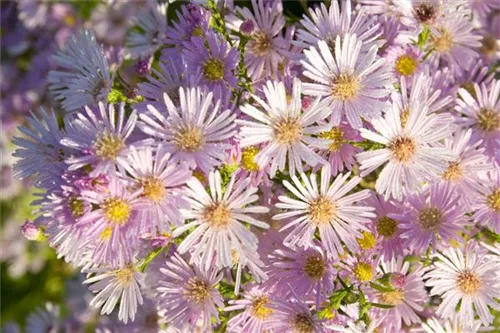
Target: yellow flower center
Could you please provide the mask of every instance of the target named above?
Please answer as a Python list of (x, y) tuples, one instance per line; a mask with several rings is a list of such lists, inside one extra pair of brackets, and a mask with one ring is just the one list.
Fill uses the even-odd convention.
[(404, 298), (404, 294), (403, 291), (396, 289), (397, 290), (386, 292), (384, 292), (380, 294), (380, 298), (383, 304), (393, 305), (395, 306), (400, 304), (403, 303)]
[(401, 55), (396, 61), (395, 68), (397, 72), (401, 75), (405, 76), (409, 76), (413, 75), (418, 64), (416, 60), (411, 57), (407, 55)]
[(250, 147), (243, 149), (242, 153), (241, 162), (242, 166), (245, 170), (254, 172), (259, 170), (258, 164), (255, 161), (255, 156), (259, 153), (259, 149), (255, 147)]
[(331, 90), (332, 94), (335, 98), (343, 101), (350, 100), (357, 96), (361, 88), (361, 84), (359, 79), (353, 75), (345, 74), (341, 74), (337, 77), (336, 77), (332, 83)]
[(159, 178), (153, 177), (148, 177), (141, 180), (141, 184), (143, 191), (143, 196), (152, 201), (158, 204), (164, 198), (165, 194), (165, 189), (162, 183)]
[(497, 189), (487, 196), (487, 203), (490, 208), (497, 212), (500, 212), (500, 189)]
[(271, 37), (265, 32), (260, 31), (256, 31), (258, 32), (253, 33), (249, 42), (249, 48), (251, 52), (257, 56), (264, 56), (269, 54), (272, 50), (273, 45)]
[(114, 197), (105, 199), (101, 205), (105, 218), (111, 223), (121, 225), (127, 223), (130, 216), (131, 210), (130, 206), (128, 202), (118, 197)]
[(203, 219), (213, 227), (220, 228), (227, 228), (230, 222), (231, 217), (231, 213), (229, 209), (225, 204), (221, 203), (215, 203), (210, 206), (206, 207), (203, 213)]
[(357, 241), (361, 248), (362, 249), (366, 250), (374, 248), (376, 244), (376, 238), (372, 233), (365, 231), (362, 232), (363, 237), (362, 238), (358, 238)]
[(191, 32), (191, 36), (199, 37), (202, 36), (203, 32), (201, 28), (202, 27), (197, 27)]
[(175, 136), (174, 140), (178, 148), (182, 151), (190, 152), (194, 152), (200, 149), (203, 144), (203, 136), (201, 131), (197, 128), (185, 128), (187, 129), (182, 129), (177, 132)]
[(84, 203), (82, 200), (78, 199), (75, 197), (70, 197), (68, 201), (69, 210), (74, 218), (78, 218), (84, 215)]
[(204, 76), (207, 80), (214, 81), (220, 80), (223, 79), (224, 75), (224, 64), (220, 59), (210, 58), (203, 66), (203, 72)]
[(252, 303), (252, 309), (251, 311), (253, 316), (263, 320), (269, 317), (273, 312), (273, 310), (265, 306), (269, 304), (269, 298), (266, 296), (260, 296), (256, 298), (255, 298)]
[(309, 207), (309, 217), (312, 222), (316, 225), (321, 224), (328, 223), (333, 220), (336, 214), (336, 207), (330, 199), (321, 196), (311, 203)]
[(441, 34), (439, 37), (435, 36), (432, 37), (432, 43), (436, 51), (440, 53), (445, 53), (449, 52), (452, 47), (454, 43), (452, 36), (448, 31), (442, 29)]
[(470, 271), (463, 271), (458, 275), (457, 280), (456, 282), (459, 290), (463, 293), (468, 295), (472, 295), (474, 294), (480, 289), (481, 285), (481, 281), (479, 277), (474, 273)]
[(386, 216), (382, 216), (384, 217), (379, 218), (376, 223), (376, 227), (378, 234), (384, 237), (385, 238), (390, 238), (395, 235), (398, 229), (397, 227), (398, 223), (397, 221), (393, 219)]
[(416, 149), (416, 145), (413, 139), (405, 137), (400, 137), (395, 139), (390, 143), (388, 147), (391, 152), (394, 159), (399, 162), (407, 162), (415, 155)]
[(463, 173), (463, 169), (459, 162), (450, 162), (448, 167), (447, 169), (442, 176), (443, 179), (447, 181), (456, 182), (462, 179)]
[(314, 330), (314, 324), (312, 320), (308, 315), (304, 314), (297, 314), (293, 320), (292, 327), (293, 325), (294, 331), (292, 332), (303, 333), (312, 333)]
[(199, 304), (206, 300), (206, 299), (210, 298), (210, 286), (206, 281), (195, 278), (190, 278), (186, 284), (184, 294), (189, 301)]
[(308, 277), (312, 279), (317, 280), (322, 278), (326, 272), (326, 264), (322, 257), (318, 255), (313, 255), (309, 257), (308, 257), (305, 262), (303, 268), (304, 271)]
[(367, 263), (363, 262), (358, 262), (360, 263), (357, 263), (354, 269), (354, 274), (357, 279), (362, 282), (366, 282), (371, 280), (373, 277), (373, 269), (371, 265)]
[(419, 223), (424, 230), (436, 230), (442, 222), (442, 213), (438, 208), (430, 207), (422, 210), (419, 215), (418, 219)]
[(126, 268), (118, 270), (115, 271), (114, 274), (117, 280), (120, 285), (125, 286), (129, 284), (134, 278), (135, 267), (131, 266), (127, 266)]
[(63, 20), (64, 24), (69, 27), (73, 27), (76, 23), (76, 19), (74, 15), (70, 14), (66, 14), (65, 16), (64, 14)]
[(344, 138), (344, 133), (342, 129), (338, 127), (333, 127), (330, 131), (319, 133), (319, 137), (332, 141), (329, 145), (329, 150), (333, 152), (338, 152), (341, 148), (346, 142)]
[(478, 125), (481, 130), (488, 132), (492, 132), (498, 130), (500, 127), (500, 112), (490, 109), (482, 109), (478, 114)]
[(118, 155), (125, 145), (122, 139), (116, 134), (105, 131), (98, 137), (93, 147), (96, 155), (101, 157), (105, 159), (115, 160)]
[(275, 123), (273, 130), (274, 130), (274, 136), (277, 142), (281, 144), (288, 145), (295, 143), (301, 138), (302, 127), (299, 119), (293, 118), (285, 118)]

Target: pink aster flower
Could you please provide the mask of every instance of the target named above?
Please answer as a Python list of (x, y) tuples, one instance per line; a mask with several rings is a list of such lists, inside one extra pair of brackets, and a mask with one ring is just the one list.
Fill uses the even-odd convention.
[(357, 128), (362, 127), (362, 118), (371, 119), (380, 115), (389, 106), (380, 99), (388, 97), (391, 80), (391, 72), (383, 65), (384, 60), (377, 56), (377, 47), (373, 46), (366, 52), (361, 51), (363, 44), (355, 35), (346, 34), (343, 39), (337, 35), (334, 52), (325, 41), (318, 42), (317, 49), (313, 47), (304, 51), (306, 59), (301, 61), (305, 70), (303, 74), (315, 83), (304, 83), (304, 94), (315, 96), (325, 96), (324, 100), (333, 109), (332, 116), (333, 125), (338, 125), (343, 114), (352, 127)]
[(299, 332), (318, 333), (325, 333), (324, 320), (318, 318), (316, 314), (312, 314), (307, 304), (304, 303), (297, 298), (290, 300), (274, 300), (270, 306), (273, 312), (268, 322), (267, 328), (277, 333)]
[(257, 101), (262, 111), (250, 104), (245, 104), (240, 110), (255, 120), (236, 120), (241, 126), (240, 134), (242, 138), (240, 143), (243, 148), (262, 144), (262, 149), (255, 156), (255, 162), (260, 168), (264, 168), (270, 164), (270, 176), (274, 177), (277, 171), (284, 171), (288, 161), (288, 173), (294, 174), (295, 170), (302, 171), (304, 162), (312, 166), (327, 163), (324, 159), (314, 152), (312, 148), (327, 148), (327, 140), (311, 136), (327, 130), (331, 127), (326, 124), (318, 126), (318, 122), (324, 120), (329, 112), (328, 108), (317, 98), (306, 112), (302, 111), (301, 95), (302, 91), (302, 85), (299, 79), (294, 79), (292, 95), (289, 102), (283, 82), (274, 82), (268, 81), (264, 91), (267, 102), (255, 95), (251, 96)]
[(486, 148), (485, 153), (494, 159), (496, 151), (500, 150), (500, 80), (494, 80), (490, 85), (482, 84), (474, 84), (474, 95), (462, 88), (458, 92), (460, 98), (456, 100), (457, 104), (455, 110), (463, 116), (457, 119), (457, 123), (466, 128), (470, 127), (474, 130), (472, 139), (477, 140), (481, 139), (483, 143), (482, 145)]
[(386, 57), (387, 61), (387, 65), (391, 66), (393, 73), (394, 78), (398, 79), (403, 76), (406, 77), (412, 77), (422, 71), (422, 67), (423, 55), (421, 51), (414, 45), (410, 45), (402, 46), (398, 45), (392, 47), (387, 50)]
[(365, 190), (347, 195), (362, 180), (358, 177), (353, 177), (345, 184), (351, 173), (338, 175), (334, 182), (330, 184), (331, 178), (330, 166), (322, 167), (320, 185), (318, 189), (317, 177), (316, 173), (311, 173), (310, 178), (301, 172), (300, 179), (296, 176), (292, 176), (293, 185), (287, 181), (282, 182), (295, 198), (280, 196), (276, 207), (287, 211), (276, 215), (272, 219), (291, 219), (282, 227), (281, 231), (292, 229), (284, 241), (285, 245), (292, 247), (297, 246), (312, 247), (315, 230), (319, 230), (322, 245), (335, 261), (344, 251), (341, 241), (345, 244), (350, 251), (356, 251), (360, 248), (355, 238), (362, 238), (361, 231), (367, 231), (366, 224), (370, 218), (376, 216), (371, 212), (374, 208), (358, 206), (354, 204), (368, 198), (369, 191)]
[(437, 252), (436, 257), (440, 260), (433, 264), (424, 276), (427, 286), (432, 288), (429, 294), (441, 296), (443, 300), (439, 306), (436, 313), (443, 318), (454, 318), (459, 301), (461, 306), (458, 312), (458, 321), (460, 326), (465, 327), (474, 326), (474, 318), (477, 314), (484, 326), (493, 323), (493, 316), (488, 307), (499, 311), (500, 305), (497, 301), (500, 297), (500, 286), (497, 274), (499, 269), (498, 263), (492, 262), (473, 243), (464, 248), (449, 248), (441, 254)]
[(267, 224), (254, 218), (253, 214), (267, 213), (269, 209), (262, 206), (250, 205), (258, 200), (257, 188), (250, 186), (250, 179), (240, 180), (237, 184), (234, 174), (227, 185), (224, 192), (222, 192), (221, 176), (217, 170), (209, 173), (209, 193), (198, 179), (194, 178), (187, 182), (188, 189), (186, 191), (187, 198), (191, 205), (191, 211), (185, 213), (184, 218), (194, 220), (175, 230), (173, 234), (175, 238), (188, 230), (195, 228), (180, 244), (178, 250), (181, 254), (192, 251), (192, 261), (200, 260), (206, 269), (213, 264), (219, 268), (232, 267), (234, 255), (243, 262), (249, 257), (248, 252), (255, 252), (258, 246), (258, 239), (249, 229), (245, 228), (243, 222), (261, 228), (268, 228)]
[(176, 253), (166, 262), (166, 267), (159, 268), (163, 276), (157, 288), (158, 293), (157, 300), (160, 312), (168, 323), (178, 329), (186, 331), (192, 331), (197, 325), (200, 320), (201, 324), (200, 330), (204, 331), (209, 330), (212, 325), (212, 317), (218, 324), (219, 322), (217, 307), (224, 307), (223, 299), (215, 285), (222, 279), (222, 275), (217, 275), (217, 269), (215, 265), (209, 266), (207, 270), (202, 269), (197, 266), (189, 266), (180, 255)]
[(482, 177), (480, 180), (479, 195), (478, 201), (472, 207), (474, 213), (472, 217), (475, 222), (489, 227), (496, 232), (500, 232), (500, 171), (496, 170), (493, 170), (487, 173), (486, 177)]
[(182, 86), (179, 90), (180, 107), (175, 106), (170, 96), (164, 93), (164, 101), (168, 112), (164, 114), (153, 106), (147, 106), (152, 115), (140, 114), (141, 121), (138, 125), (144, 133), (159, 139), (163, 145), (165, 150), (170, 153), (172, 162), (183, 162), (193, 169), (197, 167), (205, 172), (222, 163), (225, 157), (224, 150), (231, 148), (225, 141), (233, 136), (235, 127), (234, 120), (237, 116), (228, 109), (220, 112), (220, 102), (213, 103), (213, 92), (205, 93), (198, 88), (190, 88), (186, 90)]
[(379, 175), (376, 182), (376, 190), (387, 198), (392, 197), (396, 199), (402, 199), (404, 190), (410, 191), (418, 187), (424, 179), (434, 179), (444, 172), (452, 156), (448, 149), (440, 146), (439, 142), (450, 134), (447, 119), (435, 114), (428, 114), (427, 108), (415, 102), (404, 128), (401, 121), (401, 112), (396, 104), (381, 118), (373, 120), (372, 124), (377, 133), (361, 128), (361, 135), (367, 139), (385, 145), (386, 148), (363, 152), (357, 155), (362, 176), (367, 175), (382, 165), (388, 162)]
[(183, 221), (180, 209), (189, 209), (189, 203), (183, 198), (181, 186), (185, 184), (192, 176), (190, 170), (176, 163), (170, 163), (170, 154), (165, 152), (161, 144), (154, 155), (151, 148), (144, 148), (139, 150), (132, 148), (131, 152), (123, 164), (123, 169), (127, 172), (122, 172), (122, 176), (130, 183), (131, 188), (142, 190), (141, 197), (145, 202), (146, 208), (140, 211), (137, 218), (141, 221), (141, 233), (162, 233), (170, 231), (170, 224), (180, 226)]
[(406, 238), (405, 244), (418, 254), (425, 252), (429, 245), (435, 250), (438, 245), (441, 248), (446, 247), (451, 240), (460, 241), (458, 234), (467, 223), (464, 206), (459, 204), (458, 196), (453, 187), (446, 184), (436, 184), (429, 187), (420, 193), (411, 195), (407, 197), (408, 206), (402, 215), (395, 216), (401, 223), (401, 227), (403, 230), (402, 238)]

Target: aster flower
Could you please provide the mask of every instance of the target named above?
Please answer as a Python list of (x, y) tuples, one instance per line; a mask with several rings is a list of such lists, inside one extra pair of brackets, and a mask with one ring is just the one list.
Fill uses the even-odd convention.
[(193, 37), (190, 42), (185, 44), (185, 48), (183, 52), (187, 67), (186, 70), (193, 73), (201, 72), (201, 83), (206, 85), (210, 88), (218, 87), (223, 88), (232, 88), (236, 87), (237, 80), (234, 73), (239, 60), (239, 52), (234, 48), (230, 47), (229, 43), (225, 41), (222, 37), (215, 33), (211, 33), (204, 37)]
[(40, 332), (57, 333), (62, 327), (60, 320), (60, 307), (51, 303), (46, 303), (44, 307), (39, 307), (33, 312), (28, 315), (26, 319), (25, 333), (38, 333)]
[(83, 106), (96, 104), (107, 100), (107, 96), (111, 89), (112, 85), (113, 79), (109, 71), (109, 66), (103, 50), (97, 43), (92, 32), (86, 30), (73, 37), (66, 43), (65, 48), (54, 57), (54, 62), (60, 69), (49, 72), (48, 77), (49, 87), (54, 93), (57, 100), (63, 100), (62, 107), (67, 111), (71, 111), (76, 110)]
[(188, 41), (193, 37), (206, 35), (210, 28), (209, 27), (210, 12), (201, 6), (195, 3), (190, 3), (181, 6), (181, 11), (176, 10), (177, 20), (173, 20), (167, 27), (165, 32), (166, 38), (166, 43), (175, 46), (173, 49), (165, 49), (162, 57), (172, 54), (172, 50), (178, 52), (178, 48), (182, 48), (183, 44)]
[(273, 310), (269, 307), (273, 299), (270, 294), (264, 291), (259, 285), (252, 284), (247, 287), (242, 299), (232, 300), (229, 301), (229, 306), (223, 309), (226, 311), (231, 311), (244, 310), (230, 319), (228, 320), (227, 327), (228, 331), (235, 332), (260, 332), (264, 331), (267, 325), (267, 321), (273, 312)]
[(427, 296), (422, 276), (424, 272), (423, 268), (419, 265), (410, 272), (410, 265), (408, 261), (403, 262), (401, 257), (382, 264), (383, 272), (390, 275), (389, 284), (392, 291), (376, 291), (374, 297), (377, 303), (393, 305), (393, 307), (384, 311), (384, 331), (388, 332), (401, 330), (403, 322), (407, 326), (417, 323), (421, 321), (417, 313), (423, 311)]
[(167, 4), (156, 4), (154, 2), (149, 10), (145, 10), (136, 17), (138, 28), (132, 31), (127, 38), (126, 43), (127, 49), (127, 53), (135, 57), (143, 57), (152, 55), (160, 48), (164, 45), (166, 36), (165, 35), (165, 31), (167, 27), (167, 21), (166, 14), (168, 6)]
[(500, 232), (500, 172), (497, 170), (492, 170), (484, 177), (480, 179), (480, 186), (478, 189), (479, 197), (477, 203), (471, 207), (475, 211), (472, 217), (473, 220), (477, 223), (488, 226), (496, 232)]
[[(120, 163), (123, 158), (128, 155), (129, 149), (129, 138), (134, 130), (138, 116), (134, 111), (126, 118), (124, 103), (120, 104), (117, 112), (113, 103), (106, 107), (103, 103), (99, 103), (98, 112), (96, 115), (93, 110), (87, 107), (85, 109), (85, 113), (77, 113), (74, 119), (68, 121), (69, 125), (67, 128), (68, 134), (60, 141), (64, 146), (76, 150), (76, 153), (65, 159), (65, 162), (69, 164), (69, 170), (76, 170), (88, 165), (92, 166), (92, 175), (105, 174), (114, 173), (116, 164)], [(136, 144), (138, 147), (142, 144)]]
[(254, 105), (247, 104), (241, 107), (241, 111), (257, 121), (243, 120), (236, 120), (242, 126), (240, 130), (241, 140), (241, 147), (245, 147), (263, 144), (262, 150), (255, 157), (255, 162), (260, 168), (264, 168), (270, 163), (270, 176), (274, 177), (277, 171), (284, 171), (287, 160), (290, 174), (294, 174), (295, 170), (302, 171), (302, 161), (312, 166), (319, 163), (323, 164), (327, 162), (317, 154), (313, 152), (312, 147), (319, 148), (327, 148), (327, 140), (310, 136), (329, 129), (329, 125), (314, 125), (318, 122), (325, 119), (329, 112), (328, 108), (317, 98), (308, 109), (308, 111), (303, 113), (301, 99), (302, 83), (296, 78), (293, 84), (293, 92), (289, 103), (287, 99), (287, 94), (283, 82), (274, 82), (268, 81), (264, 91), (267, 102), (255, 95), (252, 96), (265, 111), (265, 113), (258, 109)]
[(235, 184), (236, 178), (232, 176), (223, 193), (222, 189), (221, 178), (219, 171), (212, 171), (209, 175), (209, 184), (210, 192), (207, 192), (199, 180), (194, 178), (187, 182), (188, 188), (186, 192), (187, 198), (191, 205), (192, 209), (184, 214), (185, 219), (194, 219), (182, 227), (176, 229), (172, 235), (175, 237), (194, 227), (196, 228), (179, 244), (178, 252), (182, 254), (192, 250), (192, 259), (200, 256), (199, 260), (208, 268), (213, 262), (212, 261), (215, 257), (215, 265), (220, 268), (225, 267), (231, 267), (233, 263), (232, 253), (233, 249), (243, 264), (248, 256), (247, 252), (254, 252), (257, 248), (257, 238), (251, 231), (244, 227), (243, 221), (259, 228), (268, 228), (267, 224), (254, 218), (252, 214), (266, 213), (270, 210), (266, 207), (250, 205), (258, 199), (256, 187), (250, 186), (250, 179), (242, 180)]
[(422, 327), (426, 333), (451, 333), (464, 332), (475, 333), (479, 332), (482, 325), (480, 321), (475, 320), (473, 325), (465, 327), (459, 324), (459, 320), (458, 316), (454, 316), (454, 318), (450, 320), (440, 320), (435, 317), (430, 318), (424, 323), (422, 323)]
[(497, 263), (492, 262), (472, 244), (468, 245), (465, 249), (449, 248), (441, 254), (437, 252), (436, 256), (440, 261), (433, 264), (424, 276), (427, 286), (431, 288), (430, 295), (440, 295), (443, 300), (436, 312), (441, 318), (454, 318), (456, 309), (460, 301), (460, 308), (458, 312), (458, 324), (463, 327), (469, 327), (474, 326), (474, 315), (478, 315), (484, 326), (492, 323), (493, 317), (488, 308), (499, 310), (500, 305), (496, 299), (500, 298), (500, 291), (497, 273), (499, 268)]
[(304, 94), (315, 96), (325, 96), (325, 102), (329, 104), (333, 110), (332, 115), (333, 125), (339, 125), (342, 115), (346, 116), (347, 120), (352, 127), (357, 128), (362, 127), (362, 117), (369, 120), (378, 116), (388, 107), (381, 99), (389, 96), (389, 89), (391, 74), (383, 65), (384, 60), (377, 57), (377, 47), (373, 46), (366, 52), (361, 52), (363, 44), (355, 35), (346, 34), (342, 40), (338, 35), (335, 42), (335, 49), (333, 53), (325, 41), (318, 42), (318, 48), (312, 48), (304, 51), (306, 59), (301, 61), (305, 70), (303, 74), (316, 83), (304, 83)]
[(362, 8), (357, 15), (353, 13), (351, 7), (351, 0), (348, 0), (342, 3), (343, 7), (341, 11), (338, 1), (332, 2), (328, 10), (324, 3), (316, 8), (309, 8), (309, 17), (305, 14), (300, 22), (304, 29), (297, 29), (297, 44), (305, 48), (314, 47), (322, 40), (326, 41), (333, 49), (338, 35), (343, 38), (345, 34), (357, 35), (359, 40), (368, 45), (375, 40), (378, 36), (379, 25), (367, 16)]
[(325, 300), (332, 291), (334, 287), (333, 282), (336, 276), (336, 271), (333, 267), (333, 261), (329, 259), (326, 253), (320, 246), (313, 245), (307, 248), (299, 247), (293, 248), (281, 247), (269, 255), (267, 269), (269, 278), (264, 284), (282, 295), (282, 297), (288, 299), (291, 295), (290, 290), (293, 290), (294, 294), (299, 297), (307, 297), (313, 295), (316, 300), (316, 307), (319, 308), (321, 302)]
[(323, 320), (318, 319), (317, 316), (312, 314), (309, 308), (306, 304), (296, 298), (293, 300), (275, 300), (271, 303), (270, 307), (273, 311), (267, 324), (267, 328), (277, 333), (297, 332), (320, 333), (325, 331), (323, 324)]
[(232, 30), (247, 35), (251, 38), (246, 45), (244, 53), (245, 57), (244, 61), (247, 68), (247, 73), (253, 81), (256, 81), (264, 76), (270, 76), (277, 73), (279, 63), (287, 53), (288, 46), (285, 40), (280, 34), (285, 25), (285, 20), (280, 1), (268, 2), (264, 0), (251, 0), (253, 14), (248, 7), (235, 7), (235, 14), (241, 17), (241, 19), (235, 16), (228, 16), (228, 27)]
[(349, 177), (350, 173), (338, 175), (334, 182), (330, 183), (331, 173), (329, 165), (322, 167), (321, 174), (320, 188), (318, 188), (316, 173), (311, 173), (310, 178), (302, 173), (300, 177), (292, 176), (293, 185), (286, 180), (282, 184), (296, 197), (295, 199), (285, 196), (279, 196), (280, 202), (275, 206), (288, 211), (276, 215), (272, 218), (279, 220), (294, 217), (282, 227), (281, 231), (293, 228), (284, 240), (284, 244), (291, 247), (298, 246), (311, 247), (315, 231), (319, 230), (322, 245), (335, 261), (344, 251), (341, 241), (345, 244), (350, 251), (355, 251), (360, 248), (355, 238), (362, 238), (361, 231), (368, 230), (365, 226), (369, 218), (374, 216), (372, 207), (364, 207), (354, 205), (369, 197), (369, 191), (365, 190), (347, 195), (360, 181), (360, 177), (354, 177), (344, 184)]
[(154, 155), (152, 149), (148, 147), (140, 150), (133, 148), (127, 158), (123, 163), (123, 167), (126, 172), (125, 179), (131, 182), (132, 188), (141, 189), (142, 193), (141, 196), (149, 208), (143, 209), (139, 212), (138, 219), (143, 222), (142, 233), (162, 233), (170, 231), (170, 224), (180, 226), (183, 221), (180, 209), (189, 209), (189, 204), (183, 197), (181, 188), (191, 177), (191, 172), (187, 169), (177, 164), (169, 163), (170, 154), (165, 152), (161, 144)]
[(484, 83), (479, 86), (476, 82), (474, 85), (474, 96), (465, 89), (461, 88), (458, 92), (460, 99), (457, 99), (456, 111), (464, 116), (457, 119), (458, 124), (466, 128), (470, 127), (474, 129), (472, 139), (477, 140), (481, 139), (485, 148), (485, 153), (494, 159), (495, 154), (500, 148), (500, 80), (495, 80), (488, 86)]
[(402, 23), (409, 27), (417, 30), (417, 34), (422, 29), (424, 25), (431, 26), (431, 27), (442, 21), (444, 15), (447, 19), (449, 14), (458, 13), (461, 15), (465, 15), (471, 12), (459, 5), (464, 5), (466, 1), (460, 0), (458, 1), (446, 0), (394, 0), (392, 2), (395, 6), (394, 10), (398, 15)]
[(93, 276), (82, 282), (85, 284), (90, 284), (89, 290), (97, 294), (90, 303), (90, 305), (101, 309), (101, 314), (110, 314), (114, 309), (120, 300), (118, 318), (126, 324), (129, 319), (134, 322), (138, 304), (143, 305), (143, 298), (141, 292), (143, 285), (143, 274), (139, 272), (135, 266), (131, 264), (119, 269), (99, 268), (88, 268), (84, 272)]
[(439, 146), (438, 142), (450, 134), (448, 123), (444, 118), (434, 114), (428, 114), (427, 108), (415, 103), (404, 128), (402, 127), (400, 111), (395, 104), (382, 118), (373, 120), (372, 124), (377, 133), (361, 128), (361, 135), (367, 139), (385, 145), (386, 148), (359, 153), (357, 157), (360, 164), (361, 176), (367, 175), (385, 163), (388, 162), (378, 177), (376, 183), (376, 190), (387, 198), (391, 196), (396, 199), (402, 199), (404, 189), (409, 190), (415, 189), (423, 179), (435, 179), (446, 170), (447, 164), (452, 158), (451, 154), (446, 148)]
[(398, 79), (403, 76), (406, 77), (411, 77), (419, 73), (422, 69), (423, 54), (416, 46), (410, 45), (402, 46), (398, 45), (392, 47), (387, 50), (386, 57), (387, 64), (391, 66), (393, 70), (393, 76)]
[(222, 296), (214, 286), (221, 280), (222, 275), (217, 275), (217, 270), (215, 266), (208, 266), (208, 270), (201, 269), (196, 265), (192, 267), (188, 265), (180, 255), (176, 253), (166, 263), (166, 268), (159, 268), (163, 276), (157, 288), (158, 293), (157, 300), (160, 312), (167, 322), (177, 328), (187, 331), (192, 329), (196, 326), (198, 321), (201, 321), (201, 328), (203, 332), (211, 327), (212, 316), (218, 324), (219, 322), (217, 307), (224, 307)]
[(143, 132), (162, 141), (165, 151), (170, 152), (172, 162), (183, 162), (193, 169), (197, 167), (205, 172), (220, 164), (225, 157), (224, 150), (231, 148), (225, 141), (233, 136), (235, 127), (234, 120), (237, 116), (228, 109), (220, 112), (220, 100), (213, 104), (213, 92), (205, 93), (198, 88), (185, 89), (181, 87), (179, 93), (180, 107), (175, 106), (169, 95), (164, 94), (164, 100), (167, 110), (167, 115), (163, 114), (153, 106), (147, 106), (152, 115), (140, 114), (141, 122), (139, 126)]
[(359, 287), (367, 284), (376, 278), (376, 266), (378, 260), (374, 259), (370, 252), (368, 254), (364, 252), (357, 253), (353, 255), (348, 254), (341, 259), (340, 266), (341, 268), (339, 274), (342, 278), (348, 279), (352, 284)]

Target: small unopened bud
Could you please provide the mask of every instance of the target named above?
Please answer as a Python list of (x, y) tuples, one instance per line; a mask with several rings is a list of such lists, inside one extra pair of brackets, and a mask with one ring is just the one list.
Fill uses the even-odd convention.
[(301, 104), (302, 104), (302, 108), (304, 111), (308, 109), (311, 105), (313, 101), (313, 98), (309, 96), (303, 96)]
[(144, 59), (139, 59), (134, 66), (134, 68), (136, 72), (139, 76), (144, 76), (149, 74), (151, 70), (151, 63), (150, 58), (146, 58)]
[(30, 220), (26, 220), (24, 224), (21, 227), (21, 232), (26, 239), (33, 241), (40, 241), (45, 240), (45, 236), (41, 228), (36, 225), (31, 221)]
[(407, 280), (406, 276), (404, 274), (395, 272), (396, 273), (392, 273), (390, 281), (392, 286), (396, 288), (402, 288), (406, 284)]
[(255, 25), (253, 21), (251, 20), (247, 20), (243, 22), (242, 23), (240, 26), (240, 31), (245, 34), (251, 34), (253, 31), (255, 27)]

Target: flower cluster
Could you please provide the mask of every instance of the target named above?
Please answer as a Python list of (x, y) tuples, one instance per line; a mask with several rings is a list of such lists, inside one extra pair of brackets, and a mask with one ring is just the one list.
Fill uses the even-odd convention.
[[(93, 297), (89, 305), (119, 320), (99, 321), (96, 332), (297, 332), (301, 333), (344, 332), (473, 332), (494, 328), (494, 312), (500, 310), (500, 159), (500, 5), (494, 1), (380, 0), (332, 1), (327, 4), (258, 0), (248, 2), (212, 1), (159, 3), (151, 1), (129, 22), (125, 5), (113, 20), (96, 9), (96, 25), (75, 32), (53, 56), (54, 69), (45, 76), (57, 104), (55, 111), (35, 110), (15, 138), (15, 177), (30, 180), (38, 190), (36, 218), (22, 226), (23, 233), (29, 240), (49, 242), (59, 257), (80, 270)], [(28, 318), (28, 327), (66, 327), (57, 307), (51, 305)], [(120, 24), (125, 25), (123, 36), (111, 27)]]

